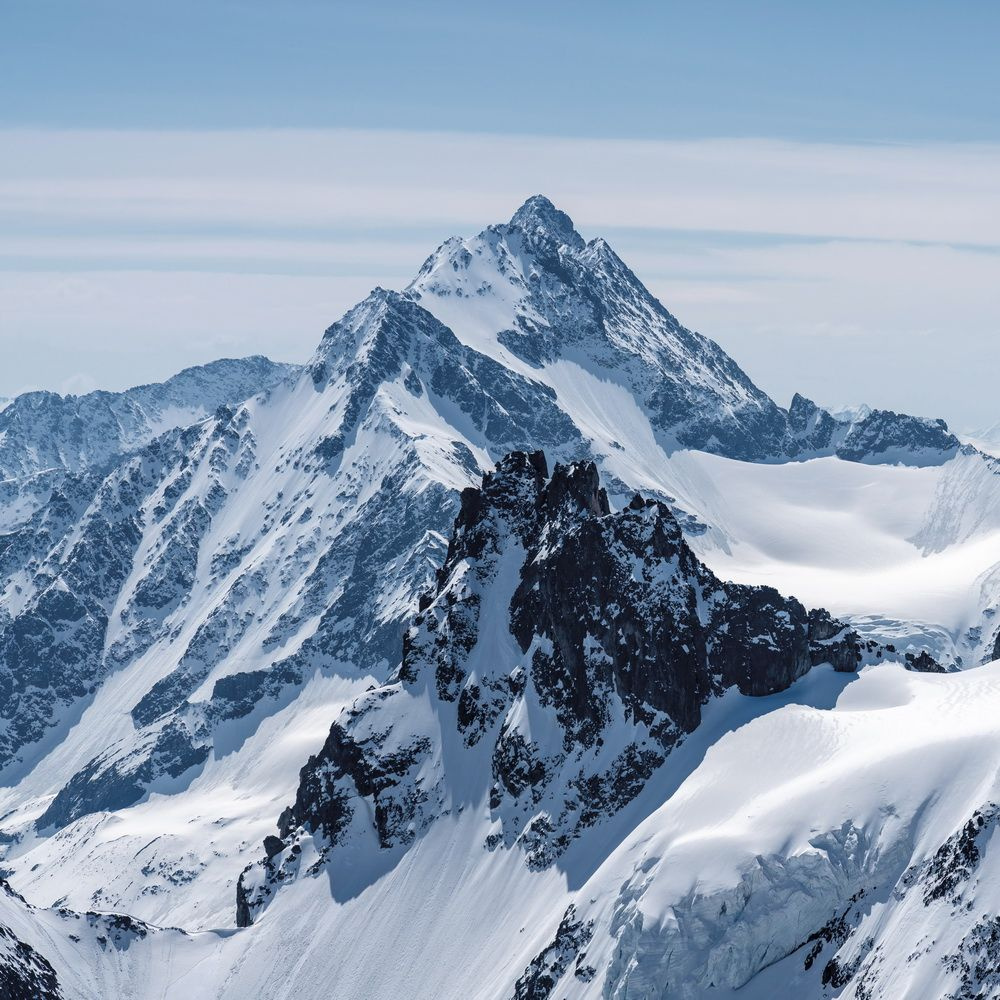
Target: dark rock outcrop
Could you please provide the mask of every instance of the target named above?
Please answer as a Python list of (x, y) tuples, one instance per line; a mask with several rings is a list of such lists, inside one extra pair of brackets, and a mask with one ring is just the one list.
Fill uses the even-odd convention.
[(19, 939), (9, 927), (0, 923), (0, 996), (7, 1000), (64, 1000), (55, 970), (47, 959), (31, 946)]
[(904, 459), (913, 464), (923, 464), (922, 460), (943, 461), (957, 453), (962, 444), (949, 430), (944, 420), (923, 418), (882, 410), (874, 410), (862, 420), (852, 426), (844, 441), (836, 450), (837, 456), (849, 461), (896, 460)]
[(903, 654), (907, 669), (919, 672), (934, 673), (945, 673), (946, 669), (925, 650), (921, 650), (916, 654), (909, 652)]
[(593, 934), (593, 921), (576, 920), (576, 908), (571, 904), (567, 909), (550, 944), (532, 960), (516, 983), (512, 1000), (549, 1000), (559, 979), (565, 974), (571, 964), (575, 963), (574, 975), (582, 982), (589, 982), (597, 972), (585, 962), (586, 954), (585, 949)]
[[(361, 697), (333, 726), (325, 745), (303, 768), (295, 801), (279, 818), (280, 845), (269, 839), (266, 860), (243, 873), (239, 893), (241, 919), (251, 920), (280, 883), (296, 876), (303, 837), (316, 837), (322, 863), (340, 843), (377, 851), (406, 849), (430, 822), (451, 810), (451, 780), (443, 759), (468, 752), (494, 824), (486, 848), (519, 846), (530, 868), (553, 864), (580, 833), (630, 804), (673, 748), (699, 725), (705, 702), (731, 688), (761, 697), (785, 689), (817, 663), (829, 662), (843, 672), (882, 656), (882, 650), (821, 610), (811, 612), (773, 589), (722, 582), (695, 557), (668, 505), (636, 496), (622, 511), (612, 512), (593, 463), (558, 464), (550, 478), (543, 453), (514, 452), (483, 478), (481, 488), (464, 490), (444, 565), (405, 638), (399, 676)], [(488, 747), (489, 771), (479, 762)]]
[(834, 455), (846, 461), (875, 463), (896, 462), (918, 466), (939, 464), (956, 455), (962, 446), (943, 420), (922, 418), (881, 409), (869, 410), (852, 419), (837, 418), (796, 392), (787, 412), (788, 438), (784, 449), (787, 455), (794, 458)]

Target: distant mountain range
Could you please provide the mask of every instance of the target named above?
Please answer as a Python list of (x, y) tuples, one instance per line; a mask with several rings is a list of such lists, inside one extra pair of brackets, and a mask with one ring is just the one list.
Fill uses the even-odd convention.
[(237, 403), (260, 392), (296, 371), (295, 366), (278, 364), (259, 356), (236, 360), (226, 359), (183, 370), (165, 382), (140, 386), (121, 392), (96, 391), (80, 396), (38, 391), (22, 394), (12, 400), (0, 399), (0, 479), (20, 478), (53, 469), (73, 471), (100, 467), (173, 428), (187, 426), (212, 414), (219, 406)]

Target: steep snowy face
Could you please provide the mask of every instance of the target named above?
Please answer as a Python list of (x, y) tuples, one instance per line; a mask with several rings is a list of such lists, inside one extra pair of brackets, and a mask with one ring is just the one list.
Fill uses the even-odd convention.
[(540, 195), (529, 199), (506, 225), (492, 226), (472, 240), (449, 240), (427, 260), (406, 292), (442, 320), (460, 339), (515, 369), (532, 371), (545, 382), (547, 368), (561, 359), (577, 363), (588, 371), (622, 385), (639, 401), (667, 448), (692, 447), (750, 460), (784, 453), (786, 415), (754, 385), (736, 363), (712, 341), (683, 327), (646, 289), (603, 239), (585, 243), (568, 217)]
[(216, 943), (209, 936), (193, 937), (178, 929), (161, 929), (123, 914), (74, 911), (64, 907), (54, 910), (35, 908), (0, 878), (0, 995), (6, 1000), (92, 1000), (99, 997), (132, 997), (167, 998), (180, 988), (186, 995), (197, 996), (185, 983), (185, 979), (198, 989), (197, 967), (210, 956)]
[(722, 583), (695, 558), (668, 506), (636, 497), (626, 509), (612, 514), (593, 463), (557, 466), (549, 479), (543, 454), (511, 453), (474, 489), (466, 490), (435, 593), (428, 594), (406, 638), (398, 679), (364, 694), (334, 725), (324, 747), (304, 768), (295, 802), (279, 819), (279, 834), (266, 840), (267, 860), (243, 874), (239, 892), (239, 922), (248, 924), (280, 884), (294, 878), (310, 857), (312, 873), (327, 860), (336, 881), (340, 865), (354, 865), (357, 853), (405, 852), (432, 822), (466, 805), (489, 811), (488, 850), (517, 848), (532, 870), (550, 866), (588, 829), (611, 817), (631, 801), (671, 751), (699, 726), (704, 703), (732, 688), (756, 697), (784, 690), (818, 662), (849, 672), (884, 653), (823, 611), (810, 612), (771, 589)]
[(30, 392), (0, 404), (0, 480), (24, 477), (51, 469), (75, 471), (104, 466), (123, 453), (137, 449), (169, 429), (185, 426), (211, 415), (219, 406), (236, 404), (297, 373), (296, 366), (275, 363), (261, 356), (234, 360), (226, 359), (187, 369), (162, 383), (139, 386), (120, 393), (97, 391), (81, 396), (63, 396), (50, 392)]
[(347, 435), (351, 434), (384, 385), (398, 380), (414, 401), (425, 397), (432, 407), (462, 429), (470, 440), (492, 450), (526, 446), (530, 440), (569, 453), (585, 454), (587, 447), (581, 434), (567, 414), (557, 406), (555, 393), (547, 386), (500, 365), (491, 358), (464, 345), (429, 312), (401, 294), (378, 289), (327, 331), (308, 370), (314, 384), (339, 396), (338, 413), (343, 415), (339, 433), (325, 437), (316, 447), (327, 461), (334, 461), (344, 450)]
[[(56, 972), (49, 961), (27, 942), (21, 940), (6, 923), (0, 923), (0, 989), (7, 1000), (64, 1000)], [(0, 910), (0, 917), (4, 916), (13, 899), (15, 907), (20, 901), (6, 883), (1, 883), (0, 893), (6, 895), (5, 904)]]
[(223, 406), (232, 406), (295, 375), (297, 366), (277, 364), (261, 356), (234, 360), (225, 359), (183, 371), (163, 383), (139, 386), (120, 393), (99, 391), (80, 396), (62, 396), (49, 392), (29, 392), (0, 405), (0, 532), (6, 533), (23, 526), (34, 514), (47, 506), (57, 508), (67, 494), (79, 494), (89, 473), (106, 474), (125, 455), (143, 447), (162, 434), (206, 418)]

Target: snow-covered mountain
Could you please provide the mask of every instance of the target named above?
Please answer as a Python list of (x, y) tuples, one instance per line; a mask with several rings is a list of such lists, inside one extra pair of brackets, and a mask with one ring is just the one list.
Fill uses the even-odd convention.
[(877, 410), (837, 419), (798, 395), (787, 413), (756, 387), (736, 363), (712, 341), (683, 327), (648, 291), (602, 238), (585, 243), (568, 217), (540, 195), (527, 200), (507, 225), (493, 226), (471, 240), (449, 239), (427, 260), (406, 292), (472, 347), (509, 368), (547, 384), (561, 397), (593, 391), (592, 381), (623, 387), (639, 406), (663, 449), (691, 448), (751, 461), (834, 454), (852, 461), (902, 461), (909, 465), (947, 461), (960, 445), (944, 423)]
[[(787, 411), (768, 398), (714, 342), (681, 326), (601, 239), (584, 242), (565, 215), (536, 196), (506, 223), (440, 246), (402, 293), (377, 289), (329, 329), (306, 367), (265, 373), (246, 402), (187, 395), (196, 423), (164, 418), (165, 403), (143, 403), (146, 432), (119, 440), (105, 460), (64, 445), (48, 494), (6, 514), (0, 545), (0, 833), (9, 882), (34, 905), (123, 912), (148, 924), (184, 927), (136, 939), (101, 989), (142, 995), (325, 996), (335, 975), (343, 996), (542, 996), (538, 981), (563, 979), (585, 936), (651, 971), (647, 996), (674, 980), (644, 955), (663, 946), (635, 930), (637, 907), (664, 927), (674, 882), (658, 877), (626, 915), (630, 931), (608, 910), (633, 872), (646, 829), (732, 740), (751, 764), (754, 734), (781, 745), (788, 715), (806, 715), (792, 753), (804, 776), (849, 742), (840, 728), (855, 691), (909, 690), (928, 700), (967, 690), (954, 675), (922, 678), (890, 665), (967, 667), (992, 658), (1000, 620), (1000, 482), (996, 461), (958, 442), (943, 423), (881, 411), (835, 416), (797, 396)], [(538, 451), (570, 473), (509, 484), (513, 507), (528, 499), (531, 514), (473, 552), (471, 490), (509, 453)], [(900, 827), (915, 864), (967, 822), (964, 799), (918, 832), (927, 772), (913, 758), (911, 781), (899, 790)], [(19, 907), (17, 938), (47, 957), (70, 995), (94, 996), (70, 964), (103, 976), (101, 955), (74, 959), (53, 945), (58, 912)], [(847, 883), (823, 876), (829, 892), (798, 921), (763, 914), (727, 984), (757, 975), (771, 923), (808, 936), (833, 917)], [(756, 878), (738, 835), (706, 873), (720, 893)], [(574, 988), (589, 996), (624, 988), (621, 969), (587, 959)], [(570, 517), (541, 499), (599, 477), (605, 489)], [(617, 615), (622, 590), (640, 608), (620, 652), (600, 616)], [(876, 836), (845, 778), (830, 791), (847, 821)], [(858, 679), (817, 665), (846, 645), (870, 665)], [(789, 840), (760, 838), (786, 863), (804, 848), (795, 814)], [(237, 881), (245, 867), (238, 933), (208, 931), (237, 924)], [(808, 615), (792, 595), (837, 617)], [(732, 800), (761, 787), (747, 776)], [(596, 632), (567, 624), (586, 612)], [(604, 590), (587, 590), (599, 566)]]
[[(996, 995), (998, 870), (989, 848), (1000, 810), (995, 804), (998, 688), (996, 665), (958, 676), (910, 679), (914, 661), (866, 643), (823, 613), (809, 613), (770, 590), (721, 584), (693, 556), (667, 506), (639, 499), (611, 514), (590, 465), (558, 469), (548, 481), (541, 456), (513, 455), (464, 496), (446, 564), (408, 636), (399, 677), (366, 693), (335, 723), (323, 748), (303, 769), (296, 798), (265, 843), (266, 857), (243, 873), (238, 892), (240, 923), (260, 920), (265, 938), (307, 897), (300, 883), (329, 884), (335, 901), (327, 941), (337, 941), (355, 898), (384, 899), (374, 888), (391, 877), (400, 903), (433, 889), (445, 865), (488, 894), (461, 893), (452, 931), (474, 953), (485, 936), (504, 959), (486, 986), (457, 961), (435, 985), (459, 996), (568, 997), (752, 996), (965, 997)], [(347, 974), (344, 996), (366, 995), (362, 965), (340, 954), (328, 964)], [(416, 971), (417, 982), (434, 981), (437, 939)], [(398, 972), (377, 975), (380, 996), (404, 989)], [(495, 867), (509, 880), (521, 865), (517, 894), (497, 891)], [(984, 755), (956, 781), (953, 770), (974, 745)], [(390, 950), (397, 923), (377, 943)], [(854, 684), (846, 678), (872, 664)]]
[(189, 425), (214, 413), (220, 406), (234, 405), (296, 374), (297, 366), (275, 363), (260, 356), (241, 359), (225, 359), (184, 370), (163, 383), (148, 384), (120, 392), (95, 391), (82, 396), (63, 396), (52, 392), (33, 391), (0, 402), (0, 530), (14, 528), (52, 500), (53, 492), (75, 473), (105, 473), (125, 454), (140, 448), (168, 430)]

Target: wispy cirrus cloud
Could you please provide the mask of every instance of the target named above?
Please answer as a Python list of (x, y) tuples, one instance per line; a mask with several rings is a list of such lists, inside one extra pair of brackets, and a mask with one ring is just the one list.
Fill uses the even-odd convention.
[(316, 130), (185, 132), (7, 130), (2, 137), (8, 154), (0, 165), (0, 211), (16, 218), (134, 225), (138, 219), (154, 223), (321, 228), (364, 225), (397, 227), (479, 223), (502, 218), (529, 192), (550, 190), (585, 227), (663, 228), (869, 239), (931, 241), (994, 246), (999, 242), (994, 221), (1000, 211), (1000, 144), (838, 145), (761, 140), (637, 141), (378, 131)]

